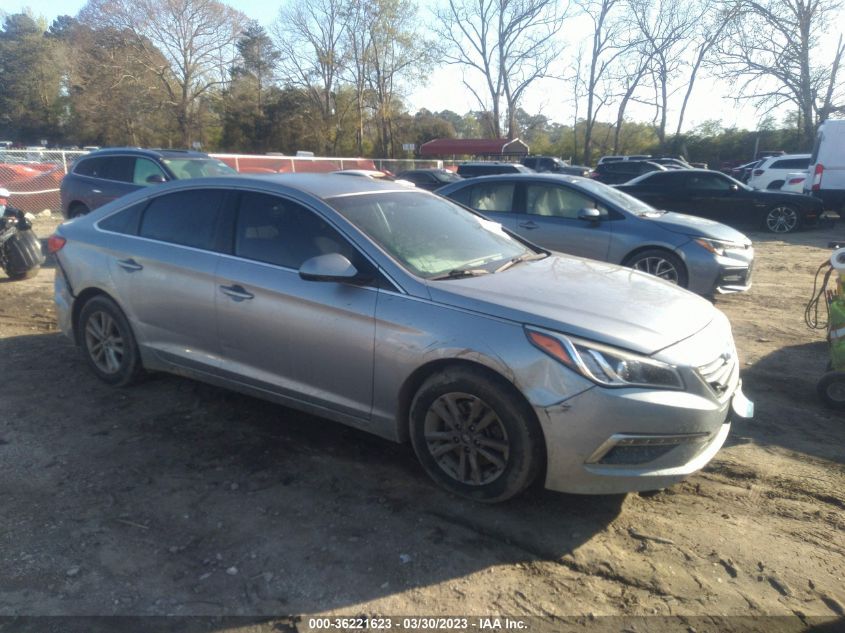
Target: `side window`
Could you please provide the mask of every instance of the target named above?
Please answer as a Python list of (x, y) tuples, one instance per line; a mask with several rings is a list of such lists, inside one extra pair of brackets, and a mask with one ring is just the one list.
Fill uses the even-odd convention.
[(152, 200), (143, 215), (140, 230), (141, 237), (208, 250), (212, 250), (216, 219), (226, 192), (216, 189), (195, 190), (175, 192), (157, 197)]
[(135, 158), (128, 156), (116, 156), (108, 158), (104, 178), (111, 180), (129, 183), (133, 182), (135, 163)]
[(789, 159), (777, 161), (772, 167), (774, 169), (788, 169), (803, 170), (808, 168), (810, 164), (810, 158), (801, 158), (797, 159)]
[(467, 186), (468, 187), (463, 187), (455, 191), (448, 195), (449, 198), (457, 202), (466, 206), (470, 206), (470, 195), (472, 191), (473, 187)]
[(165, 175), (154, 161), (144, 158), (137, 158), (135, 161), (133, 180), (135, 184), (147, 186), (147, 185), (153, 184), (147, 181), (148, 177), (157, 175), (164, 177)]
[(138, 203), (111, 215), (100, 221), (97, 225), (102, 230), (131, 235), (137, 235), (139, 221), (144, 208), (146, 207), (148, 200)]
[(358, 269), (362, 270), (362, 260), (354, 249), (339, 233), (317, 214), (294, 202), (273, 195), (250, 192), (244, 192), (241, 196), (235, 234), (235, 255), (241, 257), (298, 270), (303, 262), (312, 257), (324, 254), (339, 253), (347, 257)]
[(469, 199), (468, 206), (479, 211), (488, 211), (509, 212), (513, 210), (513, 204), (515, 184), (500, 181), (495, 183), (490, 183), (480, 184), (473, 187)]
[(89, 158), (87, 159), (82, 159), (73, 170), (75, 174), (93, 177), (104, 177), (105, 158)]
[(568, 188), (551, 185), (545, 185), (529, 184), (526, 190), (526, 210), (528, 214), (541, 216), (567, 218), (576, 219), (579, 209), (596, 207), (595, 202), (587, 196)]
[(725, 191), (729, 188), (730, 182), (721, 178), (717, 175), (705, 174), (695, 174), (691, 179), (689, 187), (693, 189), (698, 189), (720, 191)]

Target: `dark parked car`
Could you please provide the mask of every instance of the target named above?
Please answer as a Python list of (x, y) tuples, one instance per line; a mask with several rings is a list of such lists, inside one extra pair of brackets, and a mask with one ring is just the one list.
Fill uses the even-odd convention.
[(587, 176), (591, 170), (589, 167), (578, 165), (570, 165), (556, 157), (542, 156), (528, 156), (521, 161), (523, 165), (541, 173), (549, 172), (564, 175)]
[(750, 240), (730, 227), (690, 216), (658, 211), (612, 187), (584, 178), (546, 174), (490, 176), (448, 185), (437, 192), (479, 212), (521, 236), (543, 247), (570, 254), (625, 265), (657, 276), (703, 295), (742, 291), (750, 288), (750, 272), (754, 254)]
[(599, 164), (589, 176), (593, 179), (606, 184), (611, 184), (624, 183), (645, 173), (656, 171), (666, 171), (667, 168), (655, 162), (638, 160), (625, 160), (621, 161), (606, 162)]
[(457, 174), (464, 178), (511, 173), (534, 173), (533, 170), (518, 163), (498, 162), (477, 162), (460, 164), (457, 169)]
[(680, 212), (707, 218), (735, 227), (762, 229), (777, 233), (786, 233), (817, 222), (822, 212), (822, 205), (818, 200), (799, 194), (755, 190), (720, 172), (700, 169), (690, 169), (650, 173), (617, 187), (622, 191), (630, 194), (657, 208)]
[(419, 188), (429, 190), (433, 190), (452, 182), (458, 181), (463, 178), (454, 172), (446, 169), (432, 168), (426, 169), (416, 169), (399, 172), (396, 176), (399, 179), (408, 181), (413, 183)]
[(237, 174), (237, 172), (222, 162), (203, 153), (193, 151), (165, 149), (158, 150), (135, 148), (110, 148), (91, 152), (76, 161), (70, 171), (63, 179), (60, 186), (62, 212), (65, 218), (72, 218), (86, 213), (130, 192), (166, 181)]

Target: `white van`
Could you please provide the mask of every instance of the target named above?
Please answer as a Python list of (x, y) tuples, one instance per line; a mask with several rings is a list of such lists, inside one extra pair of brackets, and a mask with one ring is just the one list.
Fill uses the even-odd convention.
[(804, 185), (804, 193), (821, 199), (826, 210), (833, 210), (841, 214), (845, 213), (845, 120), (827, 120), (819, 126), (808, 173), (808, 177)]

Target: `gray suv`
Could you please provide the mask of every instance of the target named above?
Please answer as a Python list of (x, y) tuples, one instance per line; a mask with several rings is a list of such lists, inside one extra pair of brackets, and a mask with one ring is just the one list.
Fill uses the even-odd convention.
[(63, 216), (69, 219), (86, 213), (128, 193), (144, 187), (174, 180), (236, 174), (237, 172), (224, 163), (203, 153), (185, 150), (164, 149), (160, 150), (133, 148), (110, 148), (92, 152), (77, 160), (62, 181), (60, 187), (61, 205)]

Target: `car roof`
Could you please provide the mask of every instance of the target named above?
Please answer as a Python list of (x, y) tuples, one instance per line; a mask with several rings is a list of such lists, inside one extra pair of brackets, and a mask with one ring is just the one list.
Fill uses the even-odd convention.
[(390, 181), (361, 177), (351, 177), (347, 175), (328, 173), (286, 173), (282, 174), (245, 174), (230, 176), (220, 176), (196, 179), (173, 181), (157, 186), (155, 190), (177, 190), (210, 187), (246, 187), (253, 186), (264, 189), (274, 189), (273, 185), (280, 186), (279, 193), (284, 193), (282, 187), (292, 188), (325, 200), (336, 196), (372, 193), (381, 191), (388, 192), (416, 192), (422, 195), (432, 195), (423, 190), (398, 184), (394, 181)]
[(111, 147), (93, 151), (83, 157), (86, 157), (132, 154), (157, 158), (210, 158), (207, 154), (193, 150), (171, 149), (143, 148), (137, 147)]
[(441, 191), (447, 187), (473, 186), (482, 182), (509, 181), (516, 180), (545, 181), (557, 183), (563, 181), (578, 185), (582, 182), (595, 182), (590, 179), (578, 176), (543, 172), (535, 172), (531, 173), (521, 172), (510, 173), (481, 176), (450, 183), (437, 191)]

